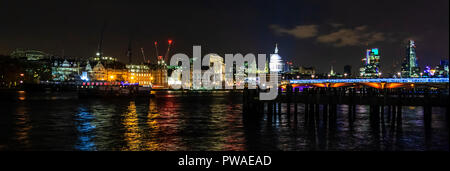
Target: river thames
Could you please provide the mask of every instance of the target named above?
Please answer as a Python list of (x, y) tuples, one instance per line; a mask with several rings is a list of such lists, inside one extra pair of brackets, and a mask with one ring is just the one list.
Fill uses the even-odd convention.
[[(331, 126), (327, 123), (319, 120), (314, 128), (306, 126), (303, 111), (304, 106), (299, 104), (297, 122), (285, 115), (271, 120), (265, 116), (250, 120), (244, 119), (242, 115), (242, 96), (238, 94), (219, 93), (204, 95), (184, 95), (174, 92), (168, 92), (152, 98), (140, 98), (136, 99), (124, 98), (103, 99), (95, 98), (79, 99), (75, 94), (52, 95), (30, 94), (23, 92), (18, 92), (13, 101), (8, 100), (2, 101), (2, 111), (0, 117), (0, 150), (6, 150), (109, 151), (279, 151), (430, 151), (449, 151), (449, 130), (444, 108), (433, 107), (431, 130), (425, 130), (423, 119), (423, 107), (416, 107), (404, 106), (400, 124), (393, 124), (389, 115), (384, 113), (385, 119), (375, 127), (369, 120), (369, 106), (356, 106), (356, 116), (353, 122), (348, 120), (348, 105), (339, 105), (336, 122)], [(286, 111), (285, 106), (282, 111)]]

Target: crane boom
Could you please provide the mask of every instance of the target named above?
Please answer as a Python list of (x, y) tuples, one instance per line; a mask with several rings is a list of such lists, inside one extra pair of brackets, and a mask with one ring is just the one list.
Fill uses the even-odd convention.
[(143, 61), (146, 62), (145, 53), (144, 55), (144, 50), (145, 49), (141, 48), (142, 58), (143, 56)]
[(168, 42), (168, 48), (165, 55), (164, 59), (167, 63), (168, 60), (168, 58), (170, 51), (171, 46), (173, 42), (173, 41), (169, 39)]
[(155, 50), (156, 54), (156, 59), (158, 62), (158, 55), (159, 57), (158, 50), (158, 45), (157, 41), (154, 42), (155, 48), (156, 52)]

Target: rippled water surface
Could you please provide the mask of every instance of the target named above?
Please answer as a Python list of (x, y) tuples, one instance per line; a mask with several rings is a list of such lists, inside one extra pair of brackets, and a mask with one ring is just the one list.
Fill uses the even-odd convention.
[[(423, 108), (404, 106), (401, 118), (394, 118), (386, 113), (383, 118), (382, 122), (375, 125), (369, 120), (369, 106), (357, 106), (354, 122), (348, 120), (348, 105), (339, 105), (336, 122), (325, 121), (321, 113), (313, 126), (305, 123), (304, 114), (304, 107), (301, 103), (298, 107), (299, 114), (295, 122), (293, 115), (289, 118), (286, 114), (270, 119), (265, 115), (258, 118), (244, 119), (242, 115), (242, 99), (239, 95), (219, 94), (212, 96), (184, 96), (169, 94), (147, 99), (126, 99), (122, 98), (112, 99), (80, 99), (72, 95), (31, 95), (21, 92), (15, 101), (2, 102), (0, 118), (0, 150), (104, 150), (135, 151), (139, 150), (160, 151), (199, 150), (256, 150), (260, 151), (275, 150), (291, 150), (295, 151), (314, 150), (362, 150), (366, 151), (379, 150), (449, 150), (449, 138), (448, 123), (445, 114), (445, 108), (433, 108), (432, 123), (431, 129), (425, 129), (423, 119)], [(286, 113), (286, 104), (283, 104), (282, 113)]]

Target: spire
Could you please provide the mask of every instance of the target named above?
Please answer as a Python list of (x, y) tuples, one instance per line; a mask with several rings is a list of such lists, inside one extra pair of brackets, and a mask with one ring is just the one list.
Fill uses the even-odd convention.
[(331, 65), (331, 68), (330, 75), (333, 76), (335, 75), (335, 73), (333, 69), (333, 65)]
[(278, 54), (278, 44), (276, 42), (275, 53), (276, 54)]

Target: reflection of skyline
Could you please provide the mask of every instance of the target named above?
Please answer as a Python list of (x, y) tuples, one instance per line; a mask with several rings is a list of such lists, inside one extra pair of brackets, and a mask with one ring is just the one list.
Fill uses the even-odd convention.
[[(298, 123), (294, 123), (292, 115), (289, 121), (287, 115), (277, 116), (270, 121), (266, 116), (262, 117), (257, 120), (248, 120), (245, 124), (242, 115), (242, 105), (233, 97), (188, 97), (182, 96), (145, 99), (113, 99), (109, 100), (90, 99), (86, 101), (64, 101), (64, 103), (55, 103), (51, 100), (38, 102), (27, 100), (15, 105), (11, 105), (10, 116), (4, 115), (0, 117), (1, 121), (9, 121), (11, 126), (5, 129), (1, 124), (6, 145), (1, 149), (72, 150), (98, 150), (161, 151), (206, 150), (210, 151), (275, 150), (441, 150), (448, 146), (447, 127), (445, 113), (445, 108), (433, 109), (433, 124), (427, 140), (427, 133), (424, 128), (423, 115), (423, 107), (403, 107), (403, 115), (389, 114), (386, 106), (384, 117), (379, 118), (379, 124), (369, 117), (369, 106), (357, 105), (353, 121), (349, 120), (349, 105), (338, 105), (337, 120), (333, 123), (330, 119), (323, 120), (323, 107), (320, 107), (319, 121), (310, 123), (314, 126), (304, 124), (304, 105), (299, 105)], [(286, 113), (286, 108), (281, 110)], [(69, 110), (75, 106), (75, 110)]]

